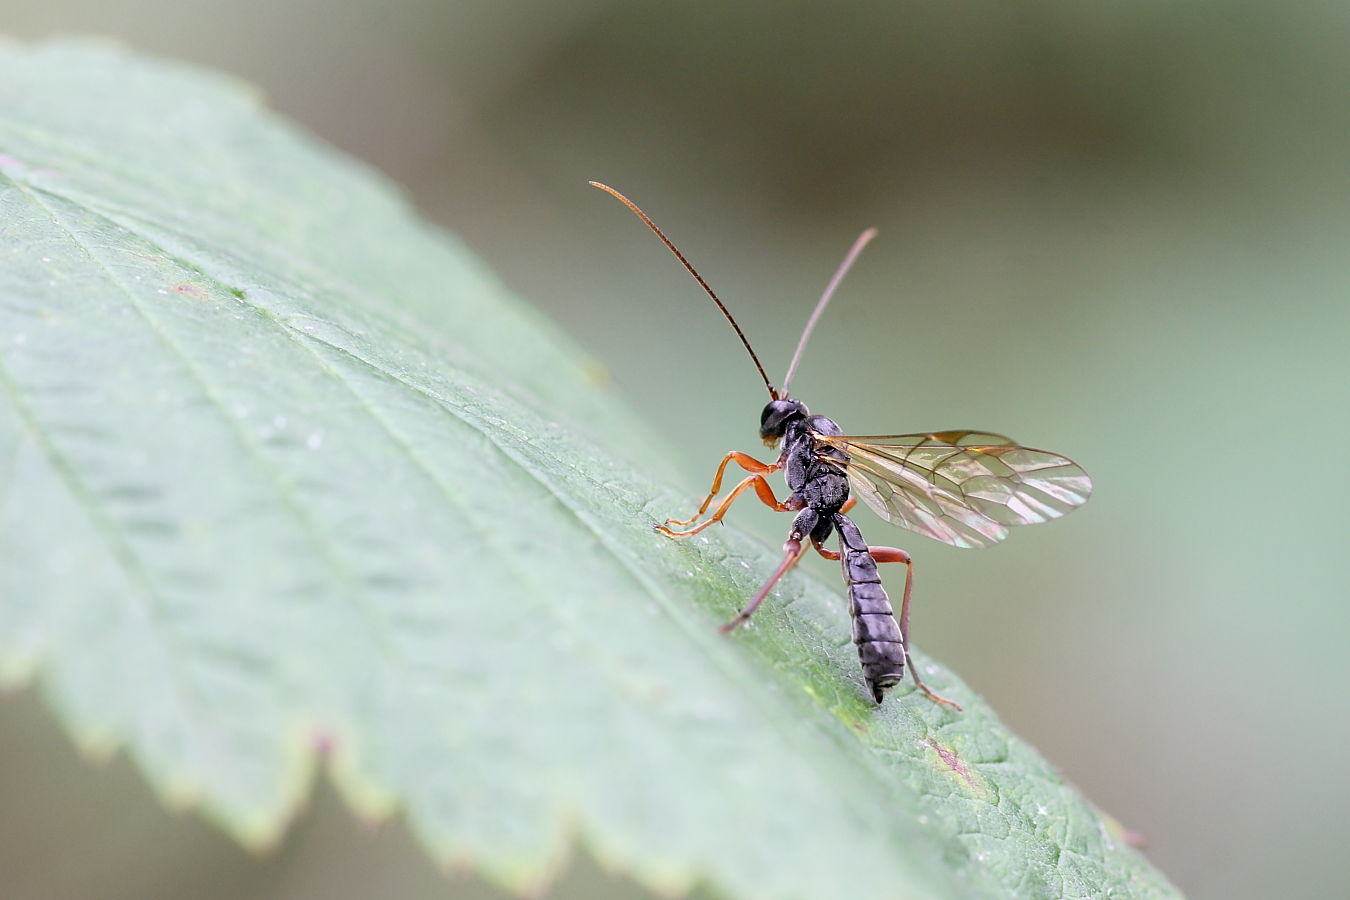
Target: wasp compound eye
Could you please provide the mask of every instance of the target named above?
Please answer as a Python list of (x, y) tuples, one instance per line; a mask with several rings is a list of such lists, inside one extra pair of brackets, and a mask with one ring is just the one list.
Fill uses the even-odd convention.
[(797, 400), (789, 399), (777, 399), (769, 402), (764, 408), (761, 415), (760, 436), (766, 441), (775, 440), (782, 438), (790, 421), (797, 418), (804, 418), (807, 414), (807, 410), (804, 404)]

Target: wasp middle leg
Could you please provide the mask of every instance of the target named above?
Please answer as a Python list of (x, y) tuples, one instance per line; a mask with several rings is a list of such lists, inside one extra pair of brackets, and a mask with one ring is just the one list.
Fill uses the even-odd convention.
[(724, 633), (729, 633), (749, 619), (779, 580), (802, 558), (807, 548), (798, 534), (794, 533), (784, 545), (785, 559), (751, 600), (734, 618), (722, 626), (720, 630)]

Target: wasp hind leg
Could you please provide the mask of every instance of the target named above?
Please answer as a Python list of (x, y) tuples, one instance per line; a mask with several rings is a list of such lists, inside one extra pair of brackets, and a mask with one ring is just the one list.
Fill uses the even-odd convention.
[[(871, 545), (867, 549), (877, 563), (903, 563), (906, 567), (906, 575), (900, 613), (898, 620), (905, 657), (905, 664), (918, 689), (932, 702), (962, 711), (962, 707), (957, 703), (940, 695), (928, 688), (920, 676), (910, 651), (910, 644), (908, 636), (909, 611), (913, 579), (913, 560), (907, 552), (898, 548)], [(816, 551), (826, 559), (836, 561), (840, 560), (840, 553), (823, 547), (819, 542), (814, 542)]]

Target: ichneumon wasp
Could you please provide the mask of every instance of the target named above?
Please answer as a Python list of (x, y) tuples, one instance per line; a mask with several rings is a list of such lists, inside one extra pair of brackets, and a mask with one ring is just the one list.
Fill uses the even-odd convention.
[[(957, 704), (932, 692), (919, 676), (910, 657), (908, 627), (914, 568), (909, 554), (898, 548), (868, 546), (847, 514), (859, 498), (883, 519), (954, 547), (982, 547), (1005, 539), (1010, 526), (1043, 522), (1066, 514), (1086, 502), (1093, 487), (1087, 472), (1063, 455), (1024, 447), (1001, 435), (963, 430), (901, 435), (848, 436), (826, 416), (814, 415), (788, 389), (810, 335), (838, 285), (875, 230), (869, 228), (859, 236), (832, 277), (807, 322), (780, 389), (773, 386), (747, 338), (721, 300), (661, 229), (629, 199), (608, 185), (589, 182), (622, 202), (660, 238), (721, 310), (748, 351), (772, 398), (761, 413), (760, 436), (771, 449), (783, 442), (779, 459), (766, 464), (739, 450), (727, 453), (717, 470), (709, 493), (689, 520), (670, 519), (655, 529), (672, 538), (689, 537), (722, 520), (735, 498), (749, 490), (774, 511), (796, 511), (781, 563), (741, 612), (721, 629), (727, 633), (748, 620), (779, 580), (813, 547), (824, 558), (841, 561), (862, 671), (873, 698), (880, 704), (886, 689), (902, 681), (907, 664), (916, 686), (932, 701), (960, 709)], [(907, 569), (898, 622), (878, 574), (877, 563), (903, 563)], [(749, 473), (705, 520), (696, 525), (720, 491), (726, 469), (732, 462)], [(779, 502), (765, 476), (782, 469), (791, 494)], [(822, 544), (836, 531), (840, 539), (839, 551), (827, 550)]]

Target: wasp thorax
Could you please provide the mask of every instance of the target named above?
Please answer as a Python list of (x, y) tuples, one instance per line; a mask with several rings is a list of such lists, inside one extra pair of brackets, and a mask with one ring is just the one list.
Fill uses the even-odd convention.
[(806, 417), (808, 413), (807, 407), (801, 402), (794, 399), (784, 398), (770, 401), (764, 408), (761, 417), (760, 436), (767, 443), (772, 444), (782, 438), (790, 421)]

